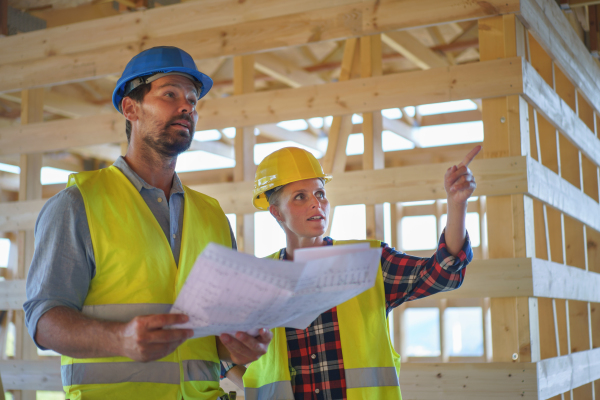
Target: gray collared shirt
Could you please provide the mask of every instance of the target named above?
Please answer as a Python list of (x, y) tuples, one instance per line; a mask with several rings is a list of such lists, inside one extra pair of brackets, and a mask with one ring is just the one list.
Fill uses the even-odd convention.
[[(84, 202), (78, 187), (74, 185), (62, 191), (47, 201), (38, 217), (35, 228), (35, 250), (26, 283), (27, 300), (24, 304), (26, 326), (31, 336), (35, 338), (38, 320), (47, 311), (57, 306), (64, 306), (81, 311), (88, 292), (90, 281), (95, 275), (95, 260)], [(119, 157), (113, 165), (121, 170), (139, 192), (161, 227), (170, 244), (176, 264), (178, 264), (180, 252), (184, 202), (185, 198), (182, 183), (175, 173), (168, 202), (163, 191), (148, 184), (131, 169), (123, 158)], [(236, 248), (235, 237), (231, 232), (232, 248)]]

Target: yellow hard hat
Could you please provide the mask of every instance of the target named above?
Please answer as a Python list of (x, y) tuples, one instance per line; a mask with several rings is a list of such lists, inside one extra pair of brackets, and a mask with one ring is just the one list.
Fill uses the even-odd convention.
[(268, 210), (269, 204), (265, 192), (275, 188), (289, 183), (307, 179), (320, 178), (324, 179), (325, 183), (329, 182), (333, 177), (324, 173), (322, 167), (313, 154), (305, 150), (294, 147), (286, 147), (270, 154), (258, 165), (255, 177), (255, 184), (253, 194), (253, 204), (257, 209)]

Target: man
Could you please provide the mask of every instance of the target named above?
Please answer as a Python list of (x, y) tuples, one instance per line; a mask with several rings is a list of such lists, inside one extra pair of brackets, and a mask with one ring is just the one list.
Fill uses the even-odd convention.
[(127, 153), (108, 168), (72, 175), (67, 188), (48, 201), (36, 222), (36, 248), (27, 282), (26, 322), (30, 334), (39, 347), (52, 349), (62, 354), (61, 370), (63, 386), (69, 399), (216, 399), (223, 395), (218, 380), (221, 359), (241, 364), (255, 360), (266, 352), (272, 334), (264, 328), (256, 339), (238, 331), (235, 337), (227, 336), (190, 339), (194, 331), (187, 329), (166, 329), (171, 325), (189, 321), (186, 315), (167, 314), (196, 258), (210, 241), (235, 248), (235, 242), (227, 219), (216, 200), (183, 186), (174, 171), (178, 155), (190, 147), (198, 116), (194, 106), (212, 87), (212, 79), (198, 71), (191, 57), (182, 50), (172, 47), (156, 47), (140, 53), (129, 62), (113, 93), (113, 105), (127, 118), (126, 131), (129, 144)]

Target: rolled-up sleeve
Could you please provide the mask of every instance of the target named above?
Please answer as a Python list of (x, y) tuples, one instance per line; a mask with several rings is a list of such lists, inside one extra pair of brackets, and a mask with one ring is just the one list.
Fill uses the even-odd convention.
[[(81, 311), (88, 292), (90, 282), (95, 273), (95, 263), (92, 244), (83, 199), (79, 190), (75, 185), (62, 191), (47, 201), (38, 217), (35, 228), (35, 250), (26, 283), (27, 300), (24, 304), (25, 320), (28, 332), (35, 341), (38, 321), (43, 314), (56, 306), (64, 306)], [(44, 348), (36, 342), (40, 350)]]
[(382, 254), (381, 263), (386, 295), (387, 311), (405, 302), (429, 296), (440, 292), (453, 290), (459, 288), (465, 277), (465, 268), (472, 259), (473, 254), (468, 232), (462, 248), (456, 256), (449, 253), (445, 243), (445, 231), (441, 234), (436, 252), (429, 258), (414, 257), (398, 251), (382, 242)]

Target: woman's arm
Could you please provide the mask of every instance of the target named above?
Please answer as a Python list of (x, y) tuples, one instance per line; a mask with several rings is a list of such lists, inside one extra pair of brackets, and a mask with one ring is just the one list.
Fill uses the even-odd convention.
[(468, 153), (460, 164), (455, 165), (448, 169), (445, 175), (444, 184), (447, 194), (448, 206), (447, 221), (445, 233), (446, 244), (449, 253), (456, 256), (462, 248), (466, 237), (466, 230), (465, 223), (467, 208), (467, 201), (474, 191), (476, 187), (476, 182), (468, 166), (473, 159), (481, 151), (481, 146), (477, 146)]

